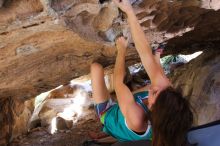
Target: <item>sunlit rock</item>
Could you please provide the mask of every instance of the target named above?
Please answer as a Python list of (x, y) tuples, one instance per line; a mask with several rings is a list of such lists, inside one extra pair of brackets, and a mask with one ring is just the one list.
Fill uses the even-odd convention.
[[(36, 122), (39, 121), (41, 126), (50, 126), (54, 134), (55, 130), (56, 131), (54, 127), (56, 127), (59, 122), (59, 120), (62, 126), (62, 121), (69, 123), (72, 122), (72, 125), (68, 124), (68, 128), (71, 128), (73, 124), (76, 124), (78, 120), (82, 119), (83, 118), (89, 118), (88, 114), (91, 113), (90, 107), (93, 107), (93, 103), (89, 94), (84, 90), (82, 86), (76, 85), (72, 86), (72, 87), (68, 85), (69, 86), (64, 86), (59, 88), (52, 91), (44, 97), (42, 96), (43, 97), (38, 96), (36, 100), (37, 104), (35, 108), (34, 112), (29, 122), (29, 129), (35, 128), (39, 123)], [(57, 128), (57, 130), (61, 129), (62, 131), (62, 128)]]
[(104, 7), (100, 10), (99, 15), (96, 16), (93, 23), (94, 27), (99, 31), (103, 31), (103, 32), (108, 30), (112, 25), (113, 20), (118, 17), (119, 12), (117, 7), (112, 3), (109, 4), (105, 7)]

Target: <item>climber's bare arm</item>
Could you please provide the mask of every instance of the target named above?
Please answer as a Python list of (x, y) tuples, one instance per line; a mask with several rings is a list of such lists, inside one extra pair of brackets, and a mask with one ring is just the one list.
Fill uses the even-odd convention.
[(141, 59), (143, 65), (145, 69), (149, 76), (153, 86), (166, 86), (170, 84), (169, 81), (165, 75), (164, 72), (161, 72), (161, 67), (156, 61), (153, 54), (152, 55), (152, 50), (144, 33), (133, 11), (132, 11), (128, 13), (128, 20), (131, 30), (132, 35), (135, 45), (136, 48)]
[(147, 39), (141, 27), (133, 10), (128, 0), (119, 0), (114, 0), (114, 1), (119, 8), (126, 13), (128, 17), (128, 21), (131, 31), (134, 42), (139, 55), (141, 59), (143, 65), (145, 69), (149, 76), (153, 86), (160, 86), (161, 88), (165, 88), (168, 86), (170, 86), (170, 83), (168, 79), (162, 71), (161, 73), (161, 66), (159, 66), (156, 62), (152, 53), (152, 51)]
[(127, 86), (123, 82), (125, 74), (125, 58), (127, 43), (123, 37), (122, 37), (118, 39), (116, 43), (116, 46), (118, 50), (114, 71), (114, 85), (116, 94), (118, 101), (119, 106), (125, 118), (129, 128), (133, 130), (138, 132), (142, 132), (145, 131), (147, 126), (144, 117), (145, 119), (145, 114), (143, 110), (135, 101), (133, 97), (133, 95)]

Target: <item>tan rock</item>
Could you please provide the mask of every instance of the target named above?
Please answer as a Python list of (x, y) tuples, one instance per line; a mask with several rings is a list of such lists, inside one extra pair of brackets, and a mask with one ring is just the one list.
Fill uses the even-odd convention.
[[(14, 98), (7, 98), (3, 100), (0, 100), (1, 109), (0, 110), (1, 115), (0, 113), (1, 126), (0, 131), (2, 131), (2, 134), (0, 138), (1, 144), (7, 142), (7, 143), (13, 139), (14, 138), (22, 134), (26, 134), (28, 121), (30, 119), (32, 112), (30, 108), (24, 104), (22, 100)], [(27, 104), (29, 101), (24, 102)]]
[[(111, 3), (107, 3), (100, 5), (98, 0), (82, 0), (78, 1), (68, 0), (57, 1), (45, 0), (6, 0), (0, 0), (0, 114), (2, 125), (0, 129), (1, 136), (0, 143), (8, 143), (10, 139), (26, 131), (31, 126), (26, 122), (33, 110), (33, 100), (29, 103), (24, 103), (25, 101), (42, 93), (55, 88), (61, 85), (66, 85), (73, 79), (89, 73), (90, 64), (94, 61), (99, 59), (103, 65), (108, 66), (114, 64), (115, 58), (115, 49), (113, 41), (120, 33), (130, 38), (131, 35), (124, 14), (119, 14), (118, 9)], [(219, 32), (220, 24), (219, 20), (220, 13), (218, 0), (201, 0), (201, 7), (197, 1), (188, 1), (145, 0), (142, 2), (133, 4), (134, 10), (140, 20), (151, 44), (167, 41), (167, 49), (165, 49), (165, 54), (189, 53), (206, 48), (219, 48)], [(43, 120), (42, 125), (46, 125), (50, 122), (51, 118), (62, 111), (50, 107), (60, 102), (59, 98), (63, 93), (54, 91), (51, 99), (46, 99), (37, 110), (32, 119), (33, 125), (39, 124), (39, 114), (43, 110), (40, 116)], [(140, 60), (135, 49), (131, 43), (127, 53), (126, 60), (126, 64), (134, 64)], [(70, 108), (69, 111), (74, 121), (78, 121), (80, 113), (76, 109)], [(78, 103), (81, 105), (77, 108), (89, 112), (88, 104)], [(213, 117), (208, 117), (200, 116), (198, 121), (208, 121)], [(70, 105), (71, 98), (63, 98), (61, 101)], [(192, 91), (191, 85), (187, 84), (185, 88), (185, 92)], [(114, 90), (111, 84), (109, 87), (110, 91)], [(217, 82), (214, 88), (217, 89)], [(108, 80), (112, 80), (111, 75)], [(190, 78), (188, 82), (192, 82)], [(210, 111), (214, 112), (214, 108)]]
[[(65, 120), (65, 125), (69, 128), (73, 127), (72, 126), (71, 122), (76, 122), (81, 119), (85, 117), (92, 111), (88, 110), (93, 103), (88, 93), (84, 90), (82, 86), (78, 85), (73, 86), (68, 85), (54, 90), (49, 93), (44, 99), (39, 102), (35, 109), (33, 114), (29, 122), (29, 129), (35, 128), (36, 125), (39, 120), (41, 124), (41, 126), (48, 126), (50, 125), (61, 118)], [(38, 98), (43, 98), (39, 96)], [(57, 120), (57, 117), (61, 117), (59, 118)], [(36, 100), (40, 101), (39, 99)], [(62, 119), (61, 122), (62, 124)]]
[[(43, 7), (39, 0), (30, 1), (26, 0), (22, 0), (20, 1), (15, 1), (12, 3), (8, 1), (5, 1), (5, 7), (3, 7), (0, 10), (0, 23), (11, 22), (13, 22), (16, 18), (23, 19), (24, 19), (31, 16), (37, 14), (35, 13), (43, 11)], [(1, 3), (1, 7), (3, 3), (3, 1), (1, 0), (0, 5)]]
[(184, 7), (195, 6), (199, 7), (201, 5), (201, 1), (199, 0), (184, 0), (182, 3), (182, 4)]
[[(173, 83), (175, 87), (177, 87), (181, 88), (184, 96), (188, 99), (189, 99), (194, 110), (195, 125), (201, 125), (209, 123), (219, 119), (220, 117), (220, 113), (219, 115), (220, 110), (219, 106), (220, 102), (218, 96), (219, 98), (220, 85), (219, 87), (220, 80), (219, 75), (220, 77), (220, 68), (219, 64), (220, 58), (219, 51), (217, 52), (210, 51), (208, 52), (203, 52), (203, 54), (188, 64), (181, 67), (174, 72), (175, 76), (171, 78)], [(187, 79), (188, 80), (183, 80), (183, 79)]]
[(54, 117), (52, 120), (48, 130), (49, 130), (50, 133), (53, 134), (59, 131), (59, 132), (63, 132), (61, 133), (65, 132), (64, 130), (70, 129), (72, 126), (73, 122), (71, 121), (69, 121), (69, 123), (64, 119), (60, 117)]
[(218, 0), (210, 0), (212, 1), (208, 0), (202, 0), (201, 4), (202, 2), (201, 7), (208, 9), (210, 9), (219, 10), (220, 8), (220, 1)]
[(99, 13), (94, 20), (93, 24), (95, 28), (99, 31), (107, 31), (112, 25), (114, 19), (118, 17), (119, 11), (118, 13), (118, 8), (112, 3), (107, 6), (102, 8)]

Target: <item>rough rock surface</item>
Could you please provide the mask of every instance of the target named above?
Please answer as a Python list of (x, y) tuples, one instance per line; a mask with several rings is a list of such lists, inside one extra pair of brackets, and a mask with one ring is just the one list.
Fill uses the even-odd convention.
[[(68, 85), (69, 86), (64, 86), (54, 90), (48, 93), (49, 94), (40, 95), (36, 97), (35, 104), (35, 108), (33, 112), (32, 116), (29, 121), (28, 128), (30, 130), (37, 127), (39, 125), (43, 126), (41, 127), (46, 127), (50, 126), (50, 131), (55, 128), (59, 130), (59, 128), (55, 127), (53, 127), (53, 120), (55, 120), (55, 126), (60, 120), (60, 123), (64, 120), (64, 124), (58, 124), (59, 125), (64, 125), (67, 123), (71, 123), (66, 126), (70, 128), (71, 128), (73, 124), (79, 121), (79, 120), (89, 118), (88, 116), (91, 112), (90, 107), (93, 107), (93, 103), (89, 94), (84, 89), (82, 86), (76, 85), (72, 86)], [(63, 127), (65, 126), (60, 126)], [(55, 132), (54, 130), (53, 133)]]
[[(127, 64), (133, 64), (140, 60), (133, 46), (129, 29), (123, 14), (111, 3), (105, 3), (101, 5), (98, 0), (61, 0), (0, 0), (0, 102), (0, 121), (2, 126), (0, 131), (6, 131), (1, 135), (0, 144), (4, 144), (12, 139), (18, 133), (23, 133), (26, 129), (25, 124), (31, 110), (27, 109), (24, 105), (25, 101), (41, 93), (49, 90), (61, 85), (65, 85), (72, 79), (88, 73), (90, 64), (94, 61), (98, 61), (106, 67), (114, 63), (116, 51), (113, 41), (118, 35), (122, 34), (128, 37), (130, 44), (127, 55)], [(220, 10), (219, 0), (175, 0), (171, 1), (163, 0), (144, 0), (134, 1), (134, 8), (139, 21), (150, 41), (153, 46), (163, 42), (167, 42), (167, 48), (164, 54), (189, 53), (199, 50), (214, 48), (218, 51), (220, 44)], [(23, 129), (17, 130), (15, 129), (22, 124)]]
[(8, 143), (14, 138), (22, 134), (26, 134), (28, 129), (27, 125), (32, 113), (34, 109), (34, 104), (33, 100), (31, 100), (23, 101), (15, 98), (9, 97), (11, 98), (1, 98), (0, 101), (0, 125), (1, 125), (0, 129), (1, 133), (0, 140), (0, 145), (3, 146)]
[(199, 57), (175, 71), (172, 78), (172, 82), (173, 82), (175, 87), (183, 89), (182, 90), (183, 94), (190, 102), (193, 108), (194, 112), (195, 125), (200, 125), (215, 121), (220, 119), (220, 97), (219, 99), (220, 91), (220, 63), (219, 65), (220, 59), (220, 51), (212, 50), (206, 50)]
[[(72, 79), (88, 73), (89, 71), (89, 64), (97, 59), (106, 66), (114, 63), (115, 55), (115, 48), (112, 42), (116, 36), (122, 33), (130, 39), (130, 34), (127, 23), (123, 18), (124, 17), (112, 3), (105, 3), (100, 5), (98, 0), (86, 1), (73, 1), (69, 0), (61, 1), (38, 0), (30, 1), (25, 0), (11, 1), (1, 1), (2, 5), (0, 9), (0, 48), (1, 52), (0, 57), (0, 89), (3, 90), (0, 95), (4, 95), (3, 91), (10, 93), (11, 90), (22, 90), (29, 89), (32, 96), (42, 92), (47, 91), (62, 84), (66, 84)], [(218, 8), (214, 10), (205, 6), (210, 0), (200, 2), (196, 0), (186, 1), (175, 1), (171, 2), (156, 0), (143, 0), (134, 3), (134, 8), (141, 24), (152, 44), (157, 44), (168, 40), (168, 48), (166, 53), (178, 53), (183, 50), (186, 52), (192, 52), (199, 48), (197, 44), (203, 43), (206, 44), (215, 44), (219, 43), (219, 19), (217, 19), (220, 15)], [(127, 55), (127, 62), (133, 63), (137, 61), (138, 57), (134, 48), (130, 44), (130, 48)], [(212, 1), (210, 6), (219, 3)], [(182, 37), (178, 37), (186, 32), (189, 32)], [(183, 48), (193, 46), (188, 50)], [(27, 96), (25, 92), (24, 93), (19, 96)], [(181, 49), (176, 49), (177, 45)]]
[[(194, 125), (200, 125), (208, 123), (219, 119), (220, 107), (219, 95), (220, 87), (219, 82), (220, 67), (218, 63), (220, 60), (220, 52), (213, 49), (213, 50), (204, 53), (194, 60), (176, 69), (170, 77), (175, 87), (181, 88), (185, 97), (189, 100), (194, 110)], [(101, 131), (99, 123), (95, 118), (95, 114), (93, 109), (89, 109), (91, 110), (87, 118), (82, 119), (82, 120), (70, 129), (66, 123), (66, 120), (59, 118), (57, 125), (58, 132), (54, 135), (50, 135), (47, 129), (43, 128), (32, 129), (28, 135), (23, 135), (20, 139), (18, 138), (12, 142), (12, 145), (42, 145), (67, 145), (71, 144), (77, 145), (81, 145), (83, 141), (88, 140), (87, 131)], [(50, 92), (53, 93), (47, 97), (53, 96), (56, 99), (61, 96), (65, 92), (66, 94), (66, 87), (59, 90), (53, 90), (56, 92)], [(46, 115), (46, 110), (41, 113)], [(132, 82), (137, 81), (133, 77)], [(183, 78), (187, 78), (190, 80), (183, 80)], [(143, 72), (139, 73), (143, 75)], [(50, 138), (50, 141), (46, 140)]]
[(40, 146), (82, 146), (82, 143), (87, 140), (89, 139), (88, 132), (89, 131), (99, 131), (101, 130), (101, 126), (94, 115), (96, 114), (94, 112), (92, 118), (86, 121), (81, 121), (75, 126), (70, 130), (63, 130), (57, 133), (52, 135), (49, 133), (48, 133), (46, 128), (36, 128), (30, 131), (28, 134), (24, 135), (21, 136), (15, 139), (11, 144), (11, 146), (31, 146), (35, 145)]

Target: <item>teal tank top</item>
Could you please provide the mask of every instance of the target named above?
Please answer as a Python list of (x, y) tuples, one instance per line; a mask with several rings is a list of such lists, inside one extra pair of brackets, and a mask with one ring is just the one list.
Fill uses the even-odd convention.
[[(104, 124), (103, 131), (112, 136), (120, 141), (127, 141), (146, 140), (152, 140), (152, 130), (150, 122), (148, 122), (148, 127), (145, 133), (141, 135), (138, 134), (129, 129), (126, 123), (126, 121), (118, 105), (119, 104), (115, 104), (106, 112), (104, 120)], [(140, 92), (135, 94), (134, 95), (135, 100), (147, 113), (147, 107), (143, 104), (142, 100), (148, 97), (148, 92)]]

